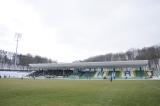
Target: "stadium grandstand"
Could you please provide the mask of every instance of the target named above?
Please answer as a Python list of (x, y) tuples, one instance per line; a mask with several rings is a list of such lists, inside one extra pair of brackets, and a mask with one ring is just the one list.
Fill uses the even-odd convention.
[(84, 62), (66, 63), (52, 63), (34, 64), (29, 64), (29, 65), (32, 70), (32, 73), (28, 75), (30, 76), (40, 78), (45, 78), (64, 79), (110, 79), (111, 77), (114, 79), (151, 79), (155, 76), (154, 75), (152, 70), (149, 70), (148, 64), (148, 60), (134, 60), (132, 61), (119, 61), (101, 62)]
[(28, 68), (30, 67), (24, 66), (17, 65), (15, 68), (15, 65), (5, 64), (1, 64), (0, 62), (0, 78), (20, 78), (25, 77), (32, 73), (32, 71)]

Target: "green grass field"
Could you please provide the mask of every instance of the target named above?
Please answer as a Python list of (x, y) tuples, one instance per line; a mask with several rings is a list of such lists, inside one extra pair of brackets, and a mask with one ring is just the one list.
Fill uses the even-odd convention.
[(110, 82), (107, 80), (87, 81), (86, 79), (85, 81), (81, 80), (30, 80), (24, 79), (26, 80), (14, 79), (0, 79), (0, 106), (160, 106), (160, 81), (143, 80), (135, 81), (116, 81)]

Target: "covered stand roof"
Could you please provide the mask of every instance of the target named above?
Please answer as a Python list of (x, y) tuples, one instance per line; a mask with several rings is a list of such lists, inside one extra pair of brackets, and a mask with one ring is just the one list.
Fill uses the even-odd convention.
[(35, 68), (40, 68), (49, 69), (64, 68), (89, 68), (104, 67), (134, 67), (147, 66), (148, 64), (148, 60), (133, 60), (131, 61), (117, 61), (101, 62), (85, 62), (69, 63), (50, 63), (34, 64), (29, 64), (30, 67)]

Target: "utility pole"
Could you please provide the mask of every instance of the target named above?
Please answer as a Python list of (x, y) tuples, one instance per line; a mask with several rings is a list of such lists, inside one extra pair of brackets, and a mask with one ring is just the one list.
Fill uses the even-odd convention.
[(22, 35), (21, 33), (15, 33), (16, 41), (16, 48), (15, 61), (15, 68), (17, 68), (17, 54), (18, 46), (18, 42)]

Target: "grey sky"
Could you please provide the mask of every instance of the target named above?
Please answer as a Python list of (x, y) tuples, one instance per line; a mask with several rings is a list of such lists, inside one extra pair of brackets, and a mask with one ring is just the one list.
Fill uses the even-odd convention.
[(36, 55), (36, 54), (54, 59), (63, 62), (71, 62), (75, 60), (81, 60), (91, 56), (113, 52), (122, 52), (127, 50), (131, 48), (140, 48), (145, 46), (149, 46), (160, 43), (160, 5), (160, 0), (2, 0), (0, 3), (0, 48), (11, 51), (15, 51), (15, 43), (14, 32), (20, 32), (23, 34), (20, 43), (19, 48), (19, 52), (24, 54), (29, 53)]

